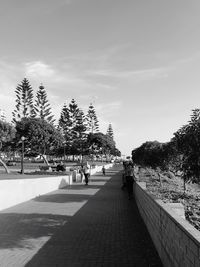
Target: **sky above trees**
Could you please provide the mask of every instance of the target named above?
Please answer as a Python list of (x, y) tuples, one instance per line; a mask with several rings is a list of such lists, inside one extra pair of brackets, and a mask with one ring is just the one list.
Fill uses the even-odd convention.
[(183, 0), (164, 1), (158, 0), (65, 0), (17, 0), (1, 0), (0, 5), (0, 30), (1, 34), (0, 51), (0, 109), (4, 109), (8, 120), (12, 120), (12, 114), (15, 104), (15, 91), (17, 84), (27, 77), (35, 93), (42, 82), (47, 92), (49, 101), (56, 119), (58, 119), (65, 100), (68, 104), (73, 97), (85, 112), (92, 101), (99, 120), (100, 131), (105, 133), (110, 122), (113, 128), (115, 141), (122, 154), (130, 154), (131, 150), (140, 145), (145, 141), (156, 140), (163, 142), (169, 141), (178, 129), (189, 120), (191, 109), (198, 108), (200, 104), (200, 77), (199, 73), (200, 67), (200, 2), (196, 0), (191, 1)]

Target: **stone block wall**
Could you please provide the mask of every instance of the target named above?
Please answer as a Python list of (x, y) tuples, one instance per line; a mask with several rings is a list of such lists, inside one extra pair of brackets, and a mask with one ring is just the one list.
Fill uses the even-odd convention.
[[(139, 211), (145, 223), (164, 266), (167, 267), (200, 267), (200, 231), (197, 230), (183, 218), (185, 216), (181, 216), (172, 209), (172, 205), (165, 204), (160, 200), (154, 198), (146, 192), (144, 184), (140, 185), (140, 183), (135, 183), (134, 188), (135, 197)], [(177, 208), (178, 205), (173, 205)]]

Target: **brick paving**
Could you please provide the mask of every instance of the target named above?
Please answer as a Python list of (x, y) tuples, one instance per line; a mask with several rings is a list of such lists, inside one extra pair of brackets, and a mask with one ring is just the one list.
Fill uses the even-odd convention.
[(119, 166), (108, 170), (105, 177), (100, 174), (91, 177), (89, 186), (78, 184), (62, 189), (47, 194), (0, 212), (0, 267), (46, 267), (50, 266), (55, 267), (99, 266), (104, 267), (116, 266), (155, 267), (161, 267), (162, 265), (152, 242), (145, 226), (139, 214), (134, 200), (128, 200), (127, 194), (120, 189), (121, 183), (121, 172)]

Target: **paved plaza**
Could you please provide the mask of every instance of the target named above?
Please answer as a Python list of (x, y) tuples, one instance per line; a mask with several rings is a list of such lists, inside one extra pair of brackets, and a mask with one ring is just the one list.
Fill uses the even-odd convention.
[(161, 267), (162, 265), (152, 242), (144, 224), (139, 214), (134, 200), (129, 200), (126, 192), (121, 190), (121, 166), (119, 165), (106, 171), (106, 177), (99, 173), (91, 177), (90, 182), (88, 186), (78, 183), (36, 198), (0, 212), (0, 267), (20, 267), (24, 266), (29, 267), (56, 267), (99, 266), (103, 267), (112, 266)]

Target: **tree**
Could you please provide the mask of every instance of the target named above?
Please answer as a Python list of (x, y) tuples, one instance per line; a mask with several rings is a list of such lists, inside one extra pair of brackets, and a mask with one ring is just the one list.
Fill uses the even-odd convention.
[(113, 140), (114, 138), (114, 136), (112, 126), (110, 123), (107, 130), (107, 133), (106, 134), (112, 138)]
[(111, 155), (119, 157), (121, 157), (121, 152), (118, 148), (114, 147), (111, 151)]
[(182, 126), (179, 130), (175, 132), (173, 137), (170, 142), (166, 143), (160, 143), (156, 141), (152, 142), (147, 142), (143, 144), (138, 148), (132, 151), (132, 157), (135, 162), (141, 165), (149, 166), (153, 168), (159, 167), (160, 168), (169, 170), (173, 172), (176, 172), (181, 170), (184, 183), (184, 190), (188, 181), (196, 182), (200, 182), (200, 147), (200, 109), (194, 109), (190, 118), (190, 120), (187, 124)]
[(80, 111), (76, 102), (73, 98), (69, 104), (69, 113), (70, 125), (71, 135), (72, 143), (73, 141), (77, 136), (77, 131), (75, 130), (77, 130), (76, 126), (77, 128), (78, 117), (80, 113)]
[(176, 145), (178, 152), (181, 156), (181, 170), (182, 168), (184, 182), (191, 181), (195, 182), (199, 182), (200, 178), (200, 123), (200, 109), (193, 109), (192, 112), (191, 118), (188, 124), (181, 127), (174, 135), (174, 141)]
[(71, 124), (70, 119), (69, 110), (66, 104), (67, 103), (65, 103), (61, 111), (60, 117), (59, 119), (58, 126), (63, 132), (64, 133), (65, 133)]
[(53, 124), (55, 121), (54, 116), (52, 114), (50, 105), (47, 98), (47, 94), (43, 85), (41, 84), (38, 89), (36, 97), (35, 106), (36, 117), (43, 119), (41, 120), (46, 120), (48, 122)]
[(0, 135), (1, 143), (3, 139), (5, 146), (6, 144), (6, 143), (12, 140), (13, 140), (13, 139), (15, 136), (15, 129), (10, 123), (3, 121), (0, 120)]
[(64, 140), (63, 137), (59, 131), (50, 123), (39, 118), (25, 118), (16, 123), (16, 143), (20, 144), (19, 143), (20, 140), (23, 135), (25, 138), (25, 154), (31, 156), (51, 154), (52, 150), (53, 150), (63, 145)]
[[(65, 151), (68, 155), (70, 153), (71, 141), (71, 123), (69, 109), (65, 103), (61, 111), (60, 117), (58, 125), (58, 128), (62, 134), (64, 138), (65, 142)], [(63, 152), (64, 154), (64, 149)]]
[(79, 110), (76, 117), (76, 124), (73, 130), (74, 131), (74, 135), (73, 150), (78, 154), (79, 154), (83, 155), (85, 152), (86, 139), (87, 137), (86, 130), (87, 130), (85, 118), (83, 111), (79, 109)]
[(16, 100), (16, 104), (15, 109), (12, 113), (13, 117), (13, 122), (15, 123), (23, 118), (33, 117), (35, 116), (35, 112), (33, 102), (33, 90), (29, 82), (25, 77), (22, 82), (17, 87), (15, 91), (17, 99)]
[(74, 99), (73, 98), (69, 104), (69, 106), (68, 108), (66, 104), (64, 104), (59, 121), (59, 127), (61, 130), (64, 136), (66, 144), (67, 149), (68, 147), (68, 150), (69, 154), (72, 149), (73, 145), (73, 144), (77, 136), (76, 128), (77, 124), (77, 117), (79, 113), (79, 109)]
[[(10, 124), (6, 122), (0, 120), (0, 150), (5, 151), (7, 151), (9, 146), (11, 142), (15, 136), (15, 128)], [(0, 162), (3, 166), (4, 167), (6, 172), (9, 173), (9, 171), (6, 165), (2, 159), (0, 157)]]
[(89, 153), (98, 155), (101, 154), (106, 156), (110, 156), (112, 150), (113, 151), (115, 148), (115, 143), (112, 138), (100, 132), (98, 133), (90, 133), (88, 136), (87, 141), (88, 147), (88, 151)]
[(93, 105), (91, 103), (90, 105), (86, 116), (87, 122), (87, 129), (89, 133), (94, 133), (99, 132), (99, 123), (97, 117), (96, 112)]
[(83, 154), (85, 145), (86, 135), (86, 128), (85, 117), (83, 111), (79, 109), (78, 105), (74, 99), (73, 98), (69, 104), (68, 108), (66, 104), (64, 104), (59, 121), (59, 127), (61, 130), (65, 139), (67, 152), (69, 155), (70, 153), (73, 155)]
[(165, 169), (169, 169), (169, 163), (171, 158), (172, 160), (172, 156), (174, 153), (173, 147), (171, 142), (167, 143), (161, 143), (157, 141), (149, 141), (144, 143), (139, 147), (137, 148), (132, 151), (132, 158), (135, 163), (141, 165), (153, 168), (159, 168), (165, 170)]

